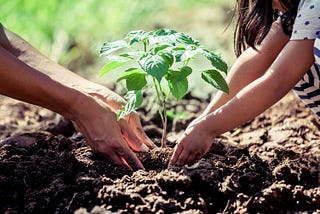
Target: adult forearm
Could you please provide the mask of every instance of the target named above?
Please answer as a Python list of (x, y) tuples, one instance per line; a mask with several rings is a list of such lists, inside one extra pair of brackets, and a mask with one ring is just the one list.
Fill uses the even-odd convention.
[(79, 85), (85, 85), (85, 83), (89, 83), (85, 79), (62, 66), (53, 61), (41, 53), (33, 47), (27, 42), (23, 39), (14, 33), (4, 27), (0, 23), (0, 45), (10, 53), (22, 62), (35, 69), (36, 70), (49, 76), (53, 79), (71, 87), (76, 87)]
[[(40, 72), (27, 65), (23, 62), (19, 60), (14, 56), (2, 47), (0, 45), (0, 93), (11, 97), (17, 99), (37, 105), (44, 107), (61, 114), (69, 118), (71, 117), (70, 111), (72, 111), (72, 108), (77, 98), (83, 96), (79, 92), (56, 81), (47, 75)], [(70, 100), (69, 97), (73, 97), (75, 100)]]

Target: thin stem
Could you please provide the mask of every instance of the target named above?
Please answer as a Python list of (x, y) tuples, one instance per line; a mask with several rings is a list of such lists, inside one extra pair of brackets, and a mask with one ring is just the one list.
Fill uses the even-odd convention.
[(184, 63), (184, 66), (188, 66), (189, 63), (191, 59), (187, 59)]
[(147, 51), (147, 42), (145, 41), (143, 41), (144, 49), (145, 54)]
[(162, 112), (162, 116), (163, 130), (161, 142), (161, 146), (162, 148), (166, 147), (167, 130), (167, 119), (166, 108), (167, 110), (166, 102), (166, 98), (165, 94), (162, 89), (161, 85), (159, 84), (160, 91), (162, 96), (161, 99), (162, 97), (162, 105), (163, 107)]
[(163, 115), (162, 117), (162, 113), (160, 109), (161, 105), (161, 101), (160, 96), (161, 98), (160, 90), (157, 83), (158, 81), (154, 78), (152, 78), (156, 89), (157, 97), (158, 107), (158, 111), (160, 115), (160, 116), (162, 120)]
[(158, 101), (158, 110), (161, 120), (163, 128), (163, 131), (161, 141), (161, 146), (162, 148), (166, 146), (167, 127), (167, 123), (166, 106), (166, 101), (164, 93), (159, 82), (154, 78), (153, 79), (153, 80), (156, 90)]

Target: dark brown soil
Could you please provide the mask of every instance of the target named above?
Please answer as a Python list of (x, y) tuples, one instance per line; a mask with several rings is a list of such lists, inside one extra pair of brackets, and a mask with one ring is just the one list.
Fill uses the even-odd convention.
[[(76, 132), (70, 122), (51, 112), (31, 105), (0, 97), (0, 213), (156, 213), (315, 213), (320, 212), (320, 181), (319, 177), (320, 167), (320, 122), (294, 95), (289, 94), (279, 103), (252, 121), (218, 138), (208, 153), (197, 163), (191, 166), (179, 167), (168, 167), (168, 159), (171, 155), (174, 141), (190, 122), (206, 105), (208, 101), (188, 95), (179, 105), (171, 105), (171, 110), (177, 112), (188, 111), (186, 118), (170, 120), (168, 141), (169, 147), (165, 149), (155, 149), (147, 153), (138, 154), (146, 169), (132, 172), (120, 167), (93, 153), (80, 133)], [(140, 111), (145, 132), (158, 144), (161, 132), (158, 116), (147, 106), (145, 111)]]

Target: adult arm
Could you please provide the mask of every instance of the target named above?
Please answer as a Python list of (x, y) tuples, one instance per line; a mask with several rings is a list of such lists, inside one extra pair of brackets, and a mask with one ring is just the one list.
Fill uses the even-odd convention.
[(43, 55), (20, 37), (0, 25), (0, 93), (11, 97), (47, 108), (60, 114), (73, 121), (83, 134), (94, 151), (103, 155), (115, 162), (130, 168), (143, 168), (141, 163), (129, 147), (137, 151), (146, 151), (148, 146), (153, 147), (154, 145), (143, 131), (139, 120), (136, 114), (131, 114), (124, 120), (117, 121), (115, 112), (124, 102), (121, 97), (104, 87), (89, 81), (83, 78), (54, 62)]

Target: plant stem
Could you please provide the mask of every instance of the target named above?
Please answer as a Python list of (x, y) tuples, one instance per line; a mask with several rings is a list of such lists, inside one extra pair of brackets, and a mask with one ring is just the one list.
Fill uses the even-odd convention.
[(161, 141), (161, 146), (162, 148), (166, 147), (167, 126), (167, 122), (166, 107), (166, 101), (165, 94), (162, 89), (161, 86), (161, 85), (154, 77), (153, 80), (156, 89), (158, 104), (158, 110), (161, 120), (163, 128), (162, 136)]
[(167, 110), (166, 104), (166, 100), (164, 92), (163, 93), (162, 89), (160, 85), (161, 94), (163, 95), (162, 98), (162, 102), (163, 110), (162, 108), (163, 118), (162, 116), (163, 120), (162, 119), (163, 126), (163, 130), (161, 142), (161, 146), (162, 148), (166, 147), (167, 130), (167, 117), (166, 108)]
[(144, 52), (147, 52), (147, 45), (146, 41), (143, 41), (144, 48)]

